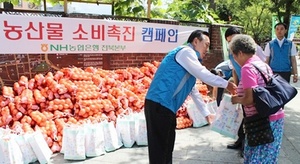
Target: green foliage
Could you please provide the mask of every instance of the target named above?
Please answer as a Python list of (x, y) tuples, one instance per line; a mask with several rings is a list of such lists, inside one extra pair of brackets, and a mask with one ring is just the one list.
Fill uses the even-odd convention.
[(241, 25), (244, 29), (244, 33), (251, 35), (257, 42), (260, 42), (271, 36), (272, 22), (272, 13), (269, 9), (269, 6), (273, 6), (270, 0), (229, 0), (225, 1), (221, 0), (217, 0), (217, 8), (222, 10), (218, 10), (218, 15), (226, 15), (220, 18), (222, 18), (230, 24)]
[[(5, 2), (10, 2), (14, 5), (15, 5), (19, 4), (19, 0), (0, 0), (0, 3)], [(38, 5), (42, 2), (39, 0), (28, 0), (28, 2), (31, 2), (37, 4)]]
[[(216, 0), (218, 8), (217, 12), (222, 19), (231, 23), (237, 24), (243, 26), (244, 26), (246, 32), (252, 35), (257, 40), (262, 40), (265, 38), (271, 38), (272, 20), (272, 15), (276, 15), (279, 18), (284, 17), (283, 22), (289, 25), (290, 19), (291, 14), (299, 14), (300, 10), (299, 6), (300, 4), (300, 0), (225, 0), (227, 1), (221, 0)], [(230, 15), (231, 20), (225, 19)]]
[(238, 24), (244, 26), (245, 32), (246, 33), (253, 36), (254, 39), (259, 42), (264, 40), (270, 36), (272, 27), (272, 17), (269, 17), (273, 14), (266, 8), (271, 4), (267, 2), (269, 1), (261, 1), (256, 3), (256, 5), (253, 5), (245, 7), (245, 10), (240, 12), (240, 17), (238, 18), (239, 22)]
[(115, 15), (122, 16), (142, 17), (145, 17), (146, 13), (145, 7), (143, 5), (143, 1), (139, 0), (119, 0), (114, 3)]
[(299, 14), (300, 10), (299, 6), (300, 4), (300, 0), (269, 0), (272, 2), (272, 6), (269, 7), (270, 10), (278, 16), (278, 18), (281, 18), (283, 15), (283, 22), (289, 25), (290, 21), (290, 16), (293, 14)]
[(160, 7), (152, 7), (151, 10), (151, 14), (150, 12), (151, 18), (165, 18), (165, 14), (163, 13), (166, 13), (166, 10)]
[(168, 18), (172, 18), (176, 20), (196, 21), (206, 22), (208, 23), (212, 23), (216, 22), (217, 19), (218, 21), (218, 17), (213, 10), (209, 8), (209, 1), (205, 0), (173, 0), (173, 1), (169, 6), (167, 10), (166, 17)]
[(18, 0), (0, 0), (0, 2), (10, 2), (15, 5), (18, 4)]
[[(147, 17), (147, 0), (114, 0), (114, 14), (120, 16), (139, 17)], [(159, 18), (163, 17), (163, 14), (164, 10), (162, 10), (156, 7), (156, 6), (160, 6), (162, 5), (162, 1), (160, 0), (151, 0), (151, 17), (155, 18)], [(111, 3), (113, 1), (111, 0), (103, 0), (103, 2), (107, 2)]]

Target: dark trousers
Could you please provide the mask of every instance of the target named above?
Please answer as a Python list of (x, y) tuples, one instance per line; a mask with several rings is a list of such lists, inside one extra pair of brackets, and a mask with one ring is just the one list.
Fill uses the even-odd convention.
[(217, 98), (216, 99), (218, 107), (219, 106), (222, 99), (223, 98), (224, 88), (218, 88), (217, 91)]
[(146, 99), (144, 109), (147, 127), (148, 148), (149, 160), (150, 164), (172, 164), (172, 155), (174, 147), (175, 139), (176, 119), (176, 115), (169, 109), (160, 105), (161, 104)]
[[(219, 106), (221, 101), (223, 97), (223, 94), (225, 89), (223, 88), (217, 88), (217, 98), (216, 96), (217, 105)], [(229, 78), (231, 77), (227, 77), (223, 79), (228, 80), (231, 79)]]
[(273, 72), (274, 74), (278, 74), (282, 77), (288, 82), (290, 83), (291, 72)]
[(244, 119), (243, 119), (238, 131), (238, 140), (244, 141), (243, 140), (245, 139), (245, 135), (244, 131), (243, 126)]
[(245, 135), (243, 126), (244, 124), (244, 119), (246, 115), (245, 114), (244, 108), (242, 106), (243, 116), (244, 117), (238, 130), (238, 135), (237, 133), (238, 137), (238, 141), (239, 140), (242, 142), (241, 151), (244, 151), (244, 147)]

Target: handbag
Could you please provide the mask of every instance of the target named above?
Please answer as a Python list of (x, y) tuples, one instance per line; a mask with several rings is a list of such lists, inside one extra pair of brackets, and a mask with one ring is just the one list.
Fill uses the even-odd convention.
[[(271, 75), (260, 70), (256, 65), (252, 64), (260, 73), (266, 85), (267, 86), (259, 86), (255, 88), (253, 88), (253, 96), (257, 112), (262, 116), (268, 116), (275, 113), (291, 100), (297, 95), (297, 90), (286, 81), (280, 75), (276, 74)], [(268, 81), (264, 75), (265, 74), (269, 77)]]
[(272, 143), (274, 140), (273, 132), (270, 125), (269, 117), (262, 117), (258, 114), (253, 116), (244, 118), (244, 130), (248, 141), (248, 145), (254, 147), (252, 146), (264, 145), (262, 144)]

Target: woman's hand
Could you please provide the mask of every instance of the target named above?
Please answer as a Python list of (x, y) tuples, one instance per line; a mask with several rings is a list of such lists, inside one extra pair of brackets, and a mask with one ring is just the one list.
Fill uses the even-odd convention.
[(240, 97), (239, 97), (236, 95), (232, 95), (231, 100), (232, 104), (235, 104), (240, 103)]

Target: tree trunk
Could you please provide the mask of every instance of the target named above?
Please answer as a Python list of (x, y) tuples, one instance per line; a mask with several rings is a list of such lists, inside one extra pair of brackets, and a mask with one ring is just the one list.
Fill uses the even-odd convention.
[[(291, 7), (295, 0), (286, 0), (285, 8), (284, 19), (284, 23), (288, 26), (287, 30), (289, 29), (290, 22), (291, 8)], [(288, 33), (287, 31), (286, 35), (287, 38)]]
[(209, 0), (210, 6), (211, 9), (215, 11), (216, 11), (216, 7), (215, 0)]

